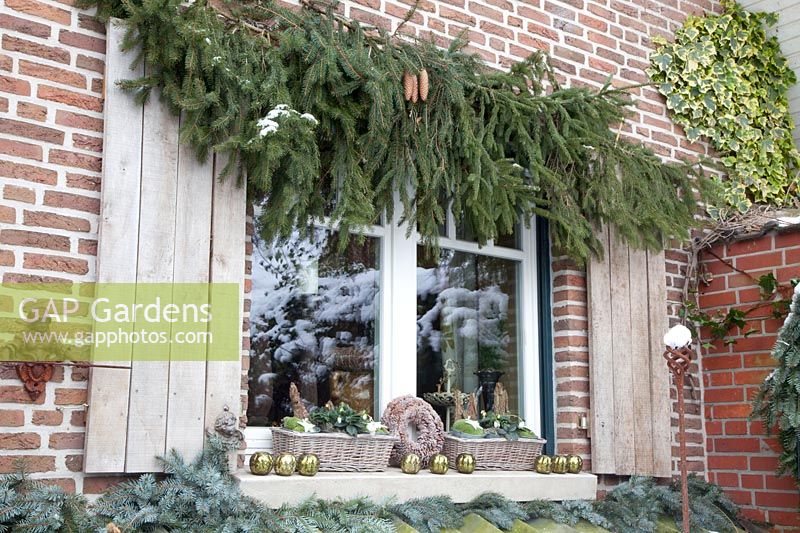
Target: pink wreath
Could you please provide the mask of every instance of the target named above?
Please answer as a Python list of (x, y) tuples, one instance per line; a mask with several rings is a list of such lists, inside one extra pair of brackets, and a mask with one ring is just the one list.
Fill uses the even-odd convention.
[(399, 442), (395, 444), (390, 459), (390, 464), (398, 465), (403, 457), (409, 453), (414, 453), (420, 456), (423, 465), (427, 465), (430, 458), (441, 451), (444, 443), (444, 427), (441, 419), (431, 405), (419, 398), (408, 395), (394, 399), (390, 402), (380, 420), (389, 430), (393, 434), (399, 436)]

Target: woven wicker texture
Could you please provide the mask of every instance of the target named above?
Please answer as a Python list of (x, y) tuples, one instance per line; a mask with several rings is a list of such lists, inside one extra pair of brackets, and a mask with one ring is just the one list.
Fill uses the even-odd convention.
[(297, 456), (307, 453), (313, 453), (317, 455), (320, 461), (320, 471), (333, 472), (376, 472), (383, 471), (387, 468), (390, 454), (398, 438), (390, 435), (371, 435), (361, 434), (355, 437), (340, 433), (302, 433), (280, 428), (272, 428), (274, 453), (290, 453)]
[(462, 453), (471, 453), (476, 459), (476, 470), (534, 470), (535, 459), (539, 456), (546, 441), (542, 439), (521, 439), (514, 441), (507, 440), (503, 438), (483, 438), (477, 439), (461, 438), (447, 434), (445, 438), (443, 452), (451, 463), (455, 465), (457, 456)]

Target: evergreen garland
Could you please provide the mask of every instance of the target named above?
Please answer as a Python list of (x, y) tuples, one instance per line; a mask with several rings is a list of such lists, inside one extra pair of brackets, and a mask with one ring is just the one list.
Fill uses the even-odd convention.
[[(273, 510), (242, 494), (228, 469), (228, 455), (232, 448), (219, 438), (211, 437), (204, 451), (193, 461), (187, 462), (174, 451), (163, 458), (166, 476), (143, 475), (139, 478), (116, 486), (90, 506), (81, 496), (65, 494), (61, 488), (29, 480), (22, 474), (2, 476), (0, 482), (0, 531), (71, 532), (102, 531), (110, 522), (125, 533), (135, 532), (310, 533), (341, 531), (360, 533), (387, 533), (396, 531), (395, 521), (399, 519), (421, 533), (436, 533), (443, 529), (456, 529), (462, 526), (467, 515), (476, 514), (500, 529), (511, 530), (516, 520), (529, 521), (538, 518), (548, 518), (560, 523), (575, 525), (582, 520), (611, 531), (656, 532), (659, 517), (667, 515), (680, 522), (680, 490), (678, 486), (658, 485), (650, 478), (633, 478), (610, 491), (604, 501), (529, 502), (521, 504), (492, 493), (482, 494), (466, 504), (456, 504), (447, 496), (420, 498), (397, 504), (373, 502), (364, 498), (345, 501), (324, 501), (313, 498), (297, 506)], [(723, 532), (735, 532), (740, 525), (737, 508), (718, 487), (691, 476), (690, 481), (691, 521), (694, 527)]]
[(777, 368), (766, 378), (754, 399), (752, 417), (761, 419), (768, 432), (777, 432), (782, 451), (779, 461), (779, 473), (790, 472), (800, 487), (800, 301), (800, 285), (796, 285), (790, 311), (779, 333), (771, 355), (777, 362)]
[[(449, 204), (460, 222), (469, 222), (480, 244), (511, 231), (515, 223), (539, 215), (550, 219), (553, 243), (580, 261), (603, 251), (592, 227), (607, 222), (615, 224), (624, 238), (635, 246), (661, 247), (666, 236), (685, 237), (698, 207), (692, 186), (707, 194), (707, 180), (686, 164), (665, 164), (649, 150), (622, 138), (615, 129), (628, 113), (630, 102), (627, 92), (606, 86), (599, 90), (559, 87), (543, 55), (535, 54), (504, 72), (487, 69), (476, 56), (463, 53), (463, 41), (446, 50), (337, 16), (334, 4), (307, 3), (297, 10), (285, 9), (276, 2), (199, 0), (182, 5), (180, 0), (81, 0), (84, 6), (97, 6), (100, 17), (124, 17), (128, 30), (123, 49), (139, 48), (147, 75), (121, 84), (145, 99), (155, 87), (176, 113), (182, 113), (181, 141), (194, 147), (202, 159), (212, 152), (232, 153), (227, 170), (247, 177), (253, 199), (264, 204), (259, 225), (266, 240), (309, 229), (313, 221), (328, 216), (344, 233), (378, 222), (383, 214), (392, 215), (394, 194), (400, 195), (403, 219), (419, 231), (425, 243), (435, 244)], [(427, 70), (429, 94), (425, 102), (406, 102), (403, 92), (403, 74), (416, 73)]]

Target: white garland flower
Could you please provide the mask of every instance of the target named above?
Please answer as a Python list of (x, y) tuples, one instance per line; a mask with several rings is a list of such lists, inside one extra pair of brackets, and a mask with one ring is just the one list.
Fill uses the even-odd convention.
[(469, 419), (464, 419), (464, 421), (472, 427), (477, 430), (481, 429), (480, 423), (478, 421)]
[(315, 425), (306, 418), (304, 419), (298, 420), (298, 423), (303, 427), (305, 432), (312, 432), (316, 427)]
[(379, 430), (384, 429), (388, 429), (381, 423), (376, 421), (372, 421), (368, 423), (367, 422), (366, 428), (369, 433), (373, 435)]

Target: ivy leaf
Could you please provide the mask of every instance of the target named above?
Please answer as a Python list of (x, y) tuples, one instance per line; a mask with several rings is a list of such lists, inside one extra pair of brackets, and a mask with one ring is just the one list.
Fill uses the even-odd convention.
[(672, 56), (668, 55), (664, 53), (653, 54), (650, 58), (652, 63), (658, 67), (662, 71), (666, 71), (672, 63)]
[(761, 294), (764, 299), (774, 294), (778, 286), (778, 282), (774, 274), (770, 272), (759, 277), (757, 283), (761, 290)]

